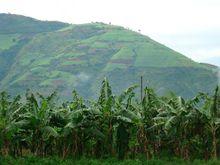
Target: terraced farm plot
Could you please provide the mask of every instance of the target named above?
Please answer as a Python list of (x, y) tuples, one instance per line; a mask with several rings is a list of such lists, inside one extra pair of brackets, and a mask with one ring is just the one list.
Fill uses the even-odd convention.
[(0, 34), (0, 50), (3, 50), (8, 49), (14, 45), (19, 41), (19, 36), (21, 35), (17, 34)]
[[(76, 25), (65, 24), (58, 22), (46, 22), (15, 15), (0, 15), (0, 22), (4, 22), (0, 27), (0, 89), (7, 90), (13, 93), (23, 92), (28, 88), (39, 89), (45, 91), (58, 89), (64, 99), (69, 96), (65, 94), (71, 94), (73, 88), (78, 90), (80, 94), (88, 98), (97, 96), (96, 94), (99, 88), (98, 84), (105, 77), (109, 78), (116, 92), (119, 92), (130, 85), (138, 83), (141, 75), (150, 82), (147, 84), (158, 89), (160, 95), (172, 90), (185, 97), (190, 97), (198, 91), (209, 92), (217, 83), (217, 68), (195, 62), (183, 55), (157, 42), (150, 38), (139, 33), (119, 26), (115, 26), (102, 23), (92, 23)], [(25, 35), (28, 41), (22, 44)], [(10, 21), (16, 20), (12, 26)], [(18, 35), (22, 33), (22, 37)]]

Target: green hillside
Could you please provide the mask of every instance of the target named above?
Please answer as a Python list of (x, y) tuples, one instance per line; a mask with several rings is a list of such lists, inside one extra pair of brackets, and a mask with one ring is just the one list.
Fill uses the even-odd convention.
[(28, 88), (37, 89), (45, 93), (50, 91), (57, 90), (60, 92), (62, 97), (66, 97), (70, 95), (73, 88), (77, 89), (79, 93), (87, 97), (94, 97), (99, 90), (98, 86), (103, 77), (107, 76), (116, 92), (120, 91), (131, 84), (138, 83), (142, 74), (148, 85), (158, 89), (158, 93), (165, 93), (170, 90), (174, 90), (178, 94), (188, 97), (193, 95), (199, 91), (210, 92), (217, 83), (217, 68), (197, 63), (182, 55), (153, 40), (148, 37), (121, 27), (109, 25), (101, 23), (96, 23), (77, 25), (69, 25), (57, 22), (45, 22), (21, 16), (0, 14), (0, 22), (6, 22), (3, 27), (0, 27), (0, 89), (10, 91), (14, 93), (21, 92)]
[(22, 47), (36, 35), (36, 34), (46, 32), (55, 31), (61, 28), (67, 27), (69, 25), (64, 23), (58, 22), (40, 21), (29, 17), (19, 16), (21, 15), (7, 14), (1, 14), (0, 12), (0, 81), (7, 73), (7, 72), (11, 66), (14, 62), (16, 56)]
[(67, 24), (59, 22), (51, 21), (41, 21), (28, 17), (18, 15), (10, 14), (1, 14), (0, 12), (0, 34), (13, 34), (17, 33), (26, 34), (43, 32), (47, 32), (57, 30), (66, 26)]

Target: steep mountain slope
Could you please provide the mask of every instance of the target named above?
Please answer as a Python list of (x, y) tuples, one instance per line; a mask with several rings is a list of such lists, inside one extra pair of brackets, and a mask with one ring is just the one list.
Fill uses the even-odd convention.
[(19, 51), (27, 42), (31, 40), (33, 36), (39, 33), (46, 32), (54, 31), (67, 26), (69, 24), (58, 22), (40, 21), (29, 17), (19, 16), (21, 15), (5, 14), (1, 14), (0, 12), (0, 81), (6, 75), (8, 70), (14, 62), (14, 60)]
[[(83, 96), (90, 97), (96, 96), (100, 83), (104, 76), (108, 77), (116, 92), (120, 91), (131, 84), (138, 83), (141, 75), (147, 80), (147, 84), (157, 89), (159, 94), (172, 90), (186, 97), (194, 95), (197, 91), (202, 91), (209, 92), (217, 83), (217, 68), (197, 63), (178, 53), (158, 43), (147, 37), (121, 27), (97, 23), (78, 25), (69, 25), (58, 23), (53, 26), (49, 24), (45, 31), (36, 30), (35, 33), (30, 35), (31, 27), (26, 34), (23, 30), (22, 34), (28, 35), (22, 43), (17, 44), (16, 36), (8, 36), (8, 39), (2, 39), (2, 43), (0, 47), (6, 51), (0, 54), (0, 58), (4, 57), (0, 62), (4, 64), (10, 63), (6, 69), (0, 67), (0, 72), (4, 71), (0, 84), (0, 88), (8, 90), (14, 93), (21, 92), (28, 88), (39, 90), (45, 93), (55, 90), (60, 91), (62, 98), (71, 95), (72, 88), (76, 88)], [(14, 50), (16, 55), (13, 56), (15, 60), (7, 60), (10, 54), (10, 50)], [(40, 29), (45, 26), (41, 25), (46, 22), (41, 22), (39, 25)], [(15, 20), (20, 18), (15, 16)], [(58, 28), (58, 24), (63, 26)]]

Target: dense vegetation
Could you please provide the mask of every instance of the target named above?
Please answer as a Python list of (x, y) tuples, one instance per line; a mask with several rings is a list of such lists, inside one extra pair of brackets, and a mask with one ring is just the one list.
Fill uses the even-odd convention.
[(105, 76), (108, 77), (115, 93), (119, 94), (124, 89), (137, 82), (142, 74), (148, 80), (148, 84), (158, 90), (156, 92), (162, 95), (170, 90), (186, 98), (194, 96), (198, 91), (209, 92), (217, 85), (217, 67), (208, 65), (200, 64), (169, 48), (141, 34), (122, 27), (100, 23), (92, 23), (77, 25), (73, 25), (56, 22), (50, 22), (42, 21), (22, 16), (7, 14), (0, 14), (0, 88), (13, 94), (22, 93), (28, 88), (30, 88), (44, 94), (50, 93), (57, 89), (62, 98), (67, 99), (71, 97), (71, 91), (73, 87), (85, 98), (96, 98), (98, 94), (99, 83)]
[(119, 160), (115, 158), (102, 159), (88, 158), (84, 158), (76, 159), (68, 158), (62, 159), (58, 157), (47, 157), (41, 158), (33, 156), (29, 156), (27, 157), (21, 157), (17, 158), (9, 157), (0, 157), (0, 164), (3, 165), (40, 165), (90, 165), (187, 165), (219, 165), (220, 161), (218, 160), (207, 160), (209, 161), (203, 160), (193, 160), (188, 161), (180, 159), (175, 158), (157, 159), (153, 159), (147, 160), (144, 158), (133, 159)]
[(219, 157), (220, 139), (220, 93), (218, 86), (212, 95), (201, 93), (191, 99), (186, 100), (173, 94), (161, 97), (157, 96), (153, 90), (147, 87), (144, 90), (144, 94), (142, 100), (137, 96), (135, 91), (138, 86), (133, 86), (129, 88), (120, 95), (114, 95), (107, 80), (103, 79), (100, 95), (98, 99), (87, 101), (82, 98), (74, 91), (72, 92), (73, 100), (59, 104), (56, 98), (56, 93), (53, 93), (47, 97), (27, 91), (25, 100), (18, 96), (11, 99), (5, 91), (0, 94), (0, 154), (4, 156), (10, 155), (14, 157), (20, 157), (26, 155), (33, 155), (41, 157), (50, 156), (57, 156), (61, 158), (72, 158), (89, 157), (102, 159), (112, 157), (120, 159), (128, 158), (133, 159), (143, 156), (147, 159), (160, 158), (165, 156), (182, 158), (186, 160), (203, 159), (216, 159)]

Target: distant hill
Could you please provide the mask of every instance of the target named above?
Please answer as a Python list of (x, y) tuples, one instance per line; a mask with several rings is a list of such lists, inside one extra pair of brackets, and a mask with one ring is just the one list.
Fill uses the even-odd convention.
[(139, 83), (140, 76), (144, 76), (145, 84), (155, 88), (159, 94), (165, 93), (171, 90), (186, 97), (192, 96), (199, 91), (208, 92), (212, 90), (217, 83), (217, 67), (197, 63), (177, 52), (155, 41), (148, 37), (122, 27), (98, 23), (94, 23), (78, 25), (74, 25), (57, 22), (40, 21), (32, 18), (17, 15), (5, 14), (0, 14), (0, 89), (9, 91), (13, 93), (19, 93), (23, 92), (28, 88), (39, 90), (45, 93), (57, 90), (63, 98), (70, 96), (73, 88), (77, 89), (79, 93), (86, 97), (96, 97), (100, 84), (105, 75), (109, 79), (116, 93), (135, 83)]
[(40, 21), (33, 18), (18, 15), (10, 14), (0, 14), (0, 34), (12, 34), (19, 33), (24, 34), (33, 33), (48, 32), (52, 31), (57, 30), (66, 26), (67, 26), (67, 24), (59, 22), (51, 21)]
[(211, 57), (207, 59), (207, 62), (209, 62), (216, 65), (220, 67), (220, 56), (218, 57)]

